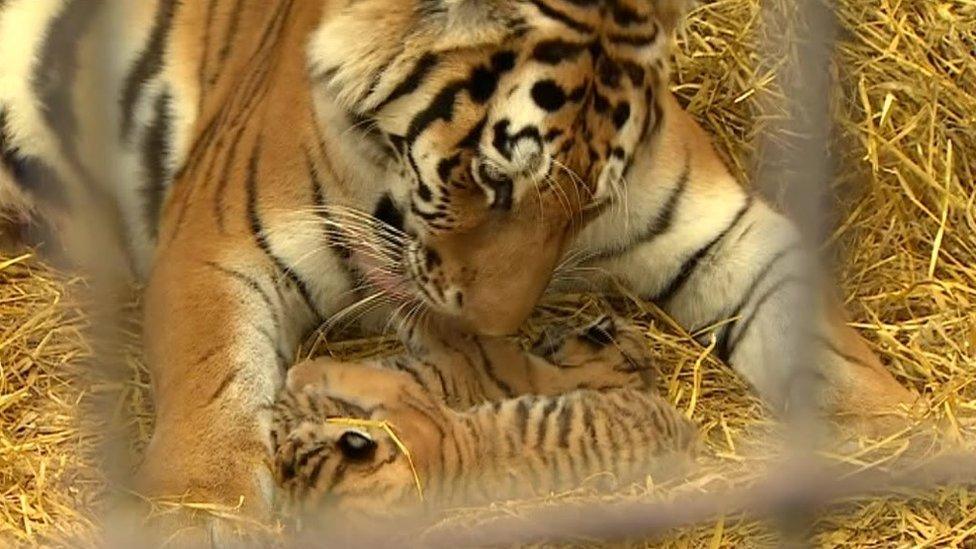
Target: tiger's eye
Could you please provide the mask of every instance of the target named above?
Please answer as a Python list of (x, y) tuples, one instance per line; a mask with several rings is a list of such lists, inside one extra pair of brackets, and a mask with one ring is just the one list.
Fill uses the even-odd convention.
[(366, 461), (372, 459), (377, 447), (376, 442), (360, 432), (354, 431), (347, 431), (341, 435), (337, 443), (339, 449), (345, 458), (354, 461)]

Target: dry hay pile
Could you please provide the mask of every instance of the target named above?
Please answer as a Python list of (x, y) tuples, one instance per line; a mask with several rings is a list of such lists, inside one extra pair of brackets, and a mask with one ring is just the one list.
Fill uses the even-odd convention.
[[(838, 6), (843, 30), (837, 56), (835, 113), (842, 170), (833, 185), (841, 212), (830, 242), (846, 257), (838, 274), (856, 325), (899, 379), (922, 393), (931, 405), (930, 415), (956, 442), (976, 446), (976, 161), (976, 4), (969, 0), (841, 0)], [(103, 385), (80, 373), (87, 350), (82, 333), (84, 313), (64, 300), (67, 290), (81, 283), (52, 271), (28, 257), (0, 260), (0, 540), (27, 542), (90, 539), (101, 477), (94, 465), (93, 419), (80, 412), (95, 394), (111, 394), (119, 411), (130, 410), (139, 433), (149, 432), (146, 374), (134, 360), (129, 384)], [(696, 9), (676, 63), (674, 90), (706, 128), (743, 182), (761, 158), (754, 148), (755, 139), (773, 119), (763, 107), (775, 103), (777, 65), (756, 52), (765, 38), (758, 0), (713, 0)], [(702, 492), (746, 484), (761, 475), (770, 454), (761, 450), (776, 427), (742, 382), (653, 308), (639, 304), (631, 307), (634, 318), (648, 326), (649, 342), (660, 357), (662, 390), (700, 424), (708, 444), (702, 472), (677, 489)], [(815, 541), (822, 546), (967, 545), (976, 541), (976, 493), (957, 487), (921, 493), (905, 492), (879, 498), (850, 500), (819, 517)], [(775, 543), (777, 531), (760, 522), (731, 515), (713, 523), (671, 533), (665, 545), (719, 547)], [(877, 442), (862, 441), (837, 459), (864, 469), (881, 468), (905, 446), (903, 436)], [(514, 504), (456, 513), (453, 519), (476, 523), (497, 514), (517, 514), (525, 507)], [(634, 486), (614, 498), (645, 495), (646, 486)], [(564, 301), (550, 309), (573, 312), (582, 303)], [(542, 504), (587, 496), (582, 492), (545, 499)], [(793, 0), (768, 0), (786, 11)]]

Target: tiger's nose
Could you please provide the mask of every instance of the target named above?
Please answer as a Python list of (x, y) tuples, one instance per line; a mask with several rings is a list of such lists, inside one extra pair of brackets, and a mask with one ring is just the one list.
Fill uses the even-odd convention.
[(535, 175), (540, 169), (543, 163), (543, 146), (541, 138), (537, 129), (533, 128), (529, 128), (514, 136), (511, 149), (512, 151), (512, 164), (516, 171), (520, 176), (531, 177)]

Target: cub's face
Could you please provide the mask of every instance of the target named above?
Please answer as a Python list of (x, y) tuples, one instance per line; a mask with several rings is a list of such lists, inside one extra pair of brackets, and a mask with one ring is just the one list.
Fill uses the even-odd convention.
[(326, 358), (301, 362), (289, 371), (285, 388), (273, 408), (272, 439), (276, 480), (286, 496), (285, 502), (297, 511), (326, 512), (319, 517), (349, 519), (360, 516), (407, 514), (421, 509), (423, 487), (431, 480), (419, 474), (430, 475), (432, 455), (440, 456), (441, 428), (447, 420), (440, 405), (406, 373), (371, 363), (345, 363)]
[(400, 297), (412, 298), (482, 334), (501, 335), (517, 329), (546, 287), (564, 249), (579, 229), (620, 193), (638, 147), (654, 133), (661, 118), (657, 101), (665, 79), (664, 58), (676, 0), (414, 0), (410, 1), (358, 0), (334, 9), (309, 45), (314, 74), (335, 101), (361, 124), (375, 127), (388, 152), (390, 182), (374, 213), (379, 252), (365, 254), (366, 270), (380, 273), (379, 286)]

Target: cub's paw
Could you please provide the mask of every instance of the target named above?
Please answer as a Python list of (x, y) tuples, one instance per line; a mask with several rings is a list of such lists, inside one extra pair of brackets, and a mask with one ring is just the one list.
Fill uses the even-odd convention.
[(563, 369), (583, 369), (593, 372), (592, 382), (584, 385), (593, 388), (616, 386), (633, 386), (653, 388), (654, 370), (651, 352), (641, 328), (630, 322), (615, 316), (603, 315), (592, 322), (578, 328), (562, 331), (557, 328), (547, 328), (533, 346), (533, 352)]

